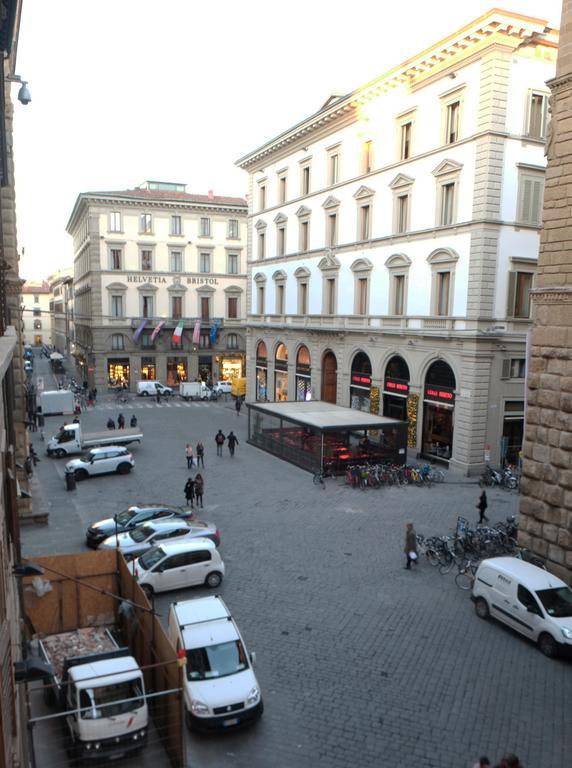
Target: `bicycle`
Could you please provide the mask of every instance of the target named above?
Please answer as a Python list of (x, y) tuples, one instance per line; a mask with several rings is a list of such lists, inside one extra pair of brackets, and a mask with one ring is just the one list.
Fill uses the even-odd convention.
[(480, 561), (477, 561), (469, 559), (458, 565), (458, 572), (455, 577), (455, 582), (458, 588), (468, 591), (473, 588), (476, 572)]
[(331, 465), (327, 464), (314, 473), (313, 477), (313, 481), (314, 485), (321, 485), (322, 489), (325, 489), (325, 478), (334, 477), (332, 470)]

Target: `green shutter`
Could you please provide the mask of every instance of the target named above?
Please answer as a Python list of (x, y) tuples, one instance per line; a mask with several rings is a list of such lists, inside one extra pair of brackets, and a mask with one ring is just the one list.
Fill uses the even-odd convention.
[(507, 305), (507, 309), (506, 313), (507, 317), (514, 317), (516, 297), (516, 290), (517, 272), (508, 272), (508, 286)]

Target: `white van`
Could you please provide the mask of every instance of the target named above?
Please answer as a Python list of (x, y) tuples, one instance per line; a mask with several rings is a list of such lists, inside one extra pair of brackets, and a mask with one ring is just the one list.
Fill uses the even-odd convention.
[(199, 585), (215, 588), (219, 586), (225, 573), (225, 566), (214, 542), (203, 537), (190, 540), (170, 543), (165, 542), (146, 551), (142, 556), (128, 564), (128, 566), (141, 587), (149, 596), (155, 593)]
[(222, 730), (249, 724), (259, 719), (263, 712), (263, 703), (259, 686), (253, 670), (254, 654), (248, 654), (238, 628), (227, 607), (219, 595), (172, 603), (170, 608), (167, 634), (178, 652), (185, 649), (186, 667), (184, 678), (184, 699), (187, 725), (190, 729), (203, 731)]
[(542, 653), (549, 657), (572, 652), (572, 590), (561, 580), (550, 573), (534, 565), (513, 557), (499, 557), (484, 560), (477, 569), (472, 595), (477, 615), (484, 619), (494, 617), (537, 643)]
[(164, 386), (161, 382), (152, 380), (146, 380), (137, 382), (137, 396), (151, 396), (155, 397), (158, 393), (162, 396), (169, 396), (173, 394), (172, 388)]

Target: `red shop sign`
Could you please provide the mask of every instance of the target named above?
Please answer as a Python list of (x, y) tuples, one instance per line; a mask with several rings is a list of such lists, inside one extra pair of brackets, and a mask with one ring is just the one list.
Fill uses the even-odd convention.
[(358, 386), (367, 387), (371, 386), (371, 376), (363, 374), (352, 373), (351, 378), (351, 383)]
[(455, 397), (454, 391), (446, 389), (434, 387), (425, 387), (425, 399), (442, 402), (450, 404), (454, 403)]
[(397, 392), (401, 394), (408, 394), (409, 390), (409, 386), (408, 383), (398, 380), (389, 379), (385, 378), (385, 389), (389, 391), (393, 391)]

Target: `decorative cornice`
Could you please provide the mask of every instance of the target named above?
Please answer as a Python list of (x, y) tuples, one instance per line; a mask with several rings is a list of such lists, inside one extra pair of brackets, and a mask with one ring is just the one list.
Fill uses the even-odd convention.
[(552, 305), (559, 304), (572, 304), (572, 288), (564, 287), (554, 287), (552, 288), (539, 288), (531, 290), (530, 294), (535, 304), (548, 304)]

